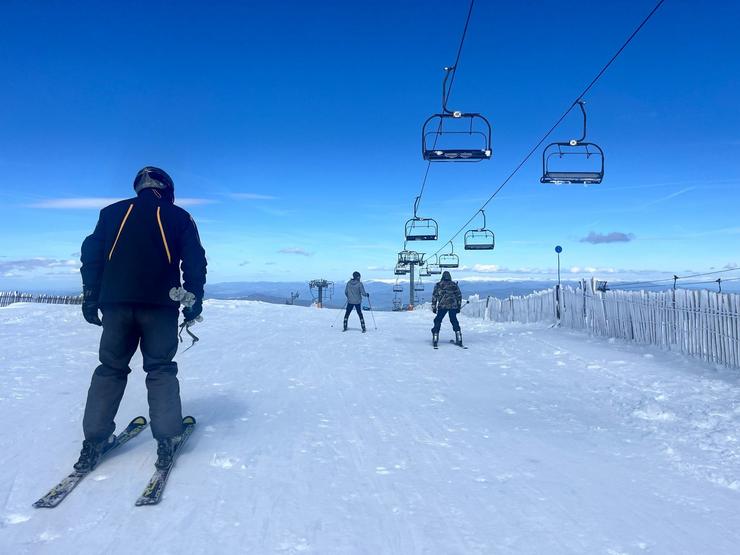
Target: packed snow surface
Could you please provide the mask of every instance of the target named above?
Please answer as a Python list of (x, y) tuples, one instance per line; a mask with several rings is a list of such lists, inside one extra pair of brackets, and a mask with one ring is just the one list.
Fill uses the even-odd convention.
[[(204, 310), (205, 321), (194, 329), (202, 341), (178, 357), (184, 410), (198, 419), (197, 429), (178, 461), (160, 506), (133, 507), (153, 469), (156, 445), (147, 431), (106, 460), (56, 509), (33, 509), (30, 505), (69, 471), (80, 450), (83, 407), (91, 372), (96, 365), (100, 329), (85, 324), (76, 306), (17, 304), (0, 310), (0, 553), (345, 554), (737, 554), (740, 540), (740, 382), (737, 371), (718, 369), (653, 348), (600, 339), (543, 325), (496, 324), (462, 317), (466, 351), (447, 343), (453, 334), (446, 322), (439, 350), (431, 349), (430, 312), (376, 313), (377, 331), (368, 313), (368, 333), (361, 335), (355, 314), (349, 332), (342, 333), (337, 311), (236, 301), (209, 301)], [(120, 429), (137, 414), (148, 415), (141, 360), (137, 354), (117, 422)]]

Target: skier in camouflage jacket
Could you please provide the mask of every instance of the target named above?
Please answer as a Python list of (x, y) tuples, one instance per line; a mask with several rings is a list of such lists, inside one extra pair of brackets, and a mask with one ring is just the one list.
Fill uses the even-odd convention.
[(445, 315), (449, 314), (449, 318), (456, 335), (456, 344), (462, 346), (462, 338), (461, 329), (457, 317), (462, 305), (462, 295), (458, 284), (452, 280), (449, 272), (445, 271), (442, 275), (441, 280), (435, 285), (432, 297), (432, 311), (436, 314), (432, 331), (434, 347), (436, 347), (438, 343), (440, 327)]

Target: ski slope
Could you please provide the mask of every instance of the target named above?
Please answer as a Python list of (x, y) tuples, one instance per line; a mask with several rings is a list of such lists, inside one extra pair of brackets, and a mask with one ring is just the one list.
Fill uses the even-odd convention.
[[(0, 554), (246, 553), (263, 554), (737, 554), (740, 543), (740, 381), (737, 372), (714, 368), (655, 349), (599, 339), (542, 325), (499, 324), (461, 317), (467, 351), (446, 342), (453, 334), (445, 321), (439, 351), (430, 347), (431, 312), (376, 313), (377, 331), (367, 313), (368, 334), (361, 334), (354, 314), (347, 334), (332, 326), (338, 311), (240, 301), (208, 301), (204, 311), (205, 322), (194, 329), (202, 341), (178, 357), (184, 410), (198, 419), (198, 428), (177, 463), (160, 506), (133, 507), (153, 469), (156, 447), (148, 430), (100, 465), (56, 510), (31, 509), (31, 504), (70, 470), (80, 450), (82, 413), (90, 375), (97, 362), (98, 328), (85, 324), (77, 306), (16, 304), (0, 310)], [(117, 423), (121, 428), (136, 414), (148, 415), (141, 360), (137, 353)]]

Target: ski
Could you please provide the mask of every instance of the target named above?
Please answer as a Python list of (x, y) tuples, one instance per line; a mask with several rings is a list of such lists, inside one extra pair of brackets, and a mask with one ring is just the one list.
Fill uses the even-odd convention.
[[(75, 471), (70, 474), (55, 486), (45, 495), (32, 505), (37, 508), (53, 508), (60, 504), (73, 489), (89, 474), (95, 469), (85, 471)], [(109, 445), (101, 454), (97, 467), (110, 452), (124, 444), (136, 436), (147, 427), (147, 422), (146, 418), (142, 416), (138, 416), (131, 421), (128, 425)]]
[(454, 340), (449, 340), (449, 342), (463, 349), (468, 349), (468, 347), (461, 344), (456, 343), (456, 341)]
[(156, 469), (143, 492), (136, 502), (135, 506), (152, 505), (160, 502), (167, 480), (180, 450), (192, 433), (194, 429), (196, 422), (195, 418), (191, 416), (185, 416), (183, 420), (184, 429), (180, 440), (174, 447), (172, 461), (169, 466), (163, 469)]

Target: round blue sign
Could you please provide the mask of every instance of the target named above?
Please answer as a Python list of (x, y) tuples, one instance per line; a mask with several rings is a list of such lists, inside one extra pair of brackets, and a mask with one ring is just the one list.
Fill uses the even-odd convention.
[(562, 248), (562, 247), (558, 245), (558, 246), (555, 247), (555, 252), (559, 254), (560, 253), (561, 253), (563, 249)]

